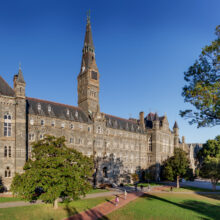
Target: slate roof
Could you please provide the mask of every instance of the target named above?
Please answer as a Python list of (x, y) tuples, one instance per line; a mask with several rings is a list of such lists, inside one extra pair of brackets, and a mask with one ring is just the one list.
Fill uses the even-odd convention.
[(14, 91), (2, 77), (0, 75), (0, 93), (1, 95), (14, 97), (15, 96), (15, 92)]
[(105, 113), (106, 122), (106, 126), (112, 128), (117, 129), (124, 130), (132, 132), (143, 133), (143, 130), (142, 130), (137, 122), (129, 120), (114, 116), (106, 114)]
[[(67, 120), (80, 122), (85, 123), (91, 123), (91, 121), (81, 109), (77, 107), (63, 104), (53, 102), (39, 99), (26, 97), (27, 105), (27, 110), (28, 114), (30, 114), (42, 116), (57, 118), (63, 120)], [(40, 109), (39, 111), (38, 106), (40, 103)]]

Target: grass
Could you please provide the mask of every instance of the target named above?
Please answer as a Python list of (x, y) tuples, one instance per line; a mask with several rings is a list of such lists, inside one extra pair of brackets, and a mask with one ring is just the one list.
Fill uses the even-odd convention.
[[(191, 191), (196, 192), (213, 192), (213, 190), (209, 189), (200, 188), (196, 187), (186, 186), (183, 187), (182, 185), (182, 187), (178, 189), (179, 188), (173, 187), (173, 192), (193, 192)], [(163, 191), (170, 191), (170, 188), (165, 188), (167, 189), (163, 189)], [(220, 190), (216, 190), (216, 192), (219, 192)]]
[(109, 192), (109, 190), (107, 189), (94, 189), (90, 190), (91, 191), (87, 194), (100, 193), (105, 192)]
[(82, 211), (88, 210), (89, 209), (97, 205), (110, 199), (112, 199), (112, 197), (102, 197), (100, 198), (86, 199), (82, 200), (74, 201), (68, 204), (68, 207), (67, 205), (63, 203), (59, 203), (59, 208), (56, 210), (54, 210), (51, 204), (44, 204), (28, 206), (21, 207), (5, 208), (1, 208), (0, 211), (0, 220), (12, 220), (10, 219), (17, 220), (30, 220), (28, 219), (35, 220), (59, 220), (73, 215)]
[(216, 220), (220, 219), (220, 195), (215, 195), (203, 196), (192, 194), (170, 194), (166, 193), (162, 194), (158, 194), (145, 194), (145, 196), (140, 198), (117, 210), (111, 213), (102, 219), (116, 220), (114, 219), (127, 220), (133, 220), (156, 219), (160, 220), (171, 219), (185, 220), (189, 219), (192, 220), (197, 219)]
[(21, 201), (21, 199), (14, 197), (0, 197), (0, 203), (7, 202)]
[[(148, 185), (153, 186), (161, 186), (165, 184), (161, 183), (148, 183), (150, 184), (146, 183), (138, 183), (137, 187), (138, 186), (139, 188), (142, 184), (143, 187), (148, 187)], [(134, 184), (127, 184), (124, 186), (130, 186), (134, 187)]]

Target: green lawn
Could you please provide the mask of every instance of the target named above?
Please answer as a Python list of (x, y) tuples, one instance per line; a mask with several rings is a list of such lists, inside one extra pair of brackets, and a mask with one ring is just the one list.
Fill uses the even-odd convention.
[(167, 193), (161, 194), (155, 194), (148, 194), (130, 203), (126, 206), (121, 208), (114, 212), (109, 214), (105, 219), (113, 220), (117, 219), (124, 220), (138, 220), (151, 219), (163, 220), (167, 219), (171, 220), (175, 219), (182, 220), (206, 219), (218, 220), (220, 219), (220, 195), (215, 195), (203, 196), (192, 194), (171, 194)]
[[(173, 187), (173, 192), (193, 192), (191, 191), (200, 192), (213, 192), (213, 190), (209, 189), (199, 188), (197, 187), (186, 186), (182, 187), (178, 189), (175, 187)], [(170, 187), (166, 189), (163, 189), (163, 191), (170, 191)], [(220, 190), (216, 190), (216, 192), (219, 192)]]
[(22, 201), (18, 198), (14, 197), (0, 197), (0, 203), (7, 202), (20, 201)]
[(97, 198), (81, 200), (71, 202), (67, 207), (64, 203), (59, 203), (59, 208), (56, 210), (53, 209), (52, 205), (48, 204), (44, 204), (29, 206), (20, 207), (8, 208), (0, 209), (0, 220), (31, 220), (60, 220), (66, 217), (71, 216), (77, 213), (91, 208), (103, 202), (112, 198), (113, 197), (100, 197), (102, 198)]

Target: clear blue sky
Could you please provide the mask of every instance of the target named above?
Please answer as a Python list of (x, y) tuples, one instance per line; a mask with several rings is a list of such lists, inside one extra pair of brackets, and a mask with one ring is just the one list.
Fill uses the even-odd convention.
[(99, 1), (47, 0), (10, 0), (6, 1), (0, 0), (0, 75), (12, 86), (13, 75), (17, 73), (19, 61), (22, 63), (22, 67), (27, 86), (26, 95), (30, 97), (34, 97), (77, 106), (77, 76), (80, 70), (81, 56), (85, 31), (86, 19), (86, 11), (91, 8), (91, 18), (94, 44), (96, 49), (96, 60), (101, 75), (100, 90), (100, 101), (101, 111), (124, 118), (138, 117), (140, 111), (147, 113), (157, 111), (159, 115), (167, 114), (171, 129), (176, 119), (180, 128), (180, 135), (186, 135), (186, 142), (204, 142), (220, 133), (220, 126), (198, 129), (194, 126), (190, 126), (187, 121), (179, 117), (179, 110), (187, 107), (181, 96), (181, 90), (184, 85), (183, 74), (199, 55), (203, 47), (215, 38), (214, 31), (215, 27), (220, 24), (220, 0), (138, 0), (134, 1), (124, 0)]

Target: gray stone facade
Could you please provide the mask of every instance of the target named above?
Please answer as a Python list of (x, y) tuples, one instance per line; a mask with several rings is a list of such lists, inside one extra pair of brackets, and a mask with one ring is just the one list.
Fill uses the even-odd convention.
[(88, 18), (83, 51), (81, 68), (78, 78), (78, 107), (32, 98), (28, 98), (25, 94), (25, 82), (21, 68), (14, 78), (14, 86), (13, 90), (0, 76), (0, 119), (1, 123), (0, 130), (0, 175), (6, 187), (9, 188), (15, 172), (21, 172), (25, 162), (31, 155), (31, 148), (33, 142), (43, 138), (46, 134), (57, 136), (65, 136), (67, 146), (75, 149), (89, 156), (94, 156), (96, 165), (96, 170), (95, 174), (99, 183), (107, 182), (118, 183), (125, 181), (129, 181), (129, 174), (151, 167), (155, 167), (155, 179), (159, 178), (160, 165), (165, 159), (173, 154), (175, 147), (181, 147), (189, 152), (189, 147), (184, 142), (180, 143), (177, 122), (170, 131), (168, 120), (166, 116), (160, 117), (155, 113), (150, 113), (145, 117), (142, 111), (138, 119), (125, 119), (110, 115), (100, 112), (99, 99), (99, 72), (96, 64), (94, 48), (92, 38), (90, 21)]

